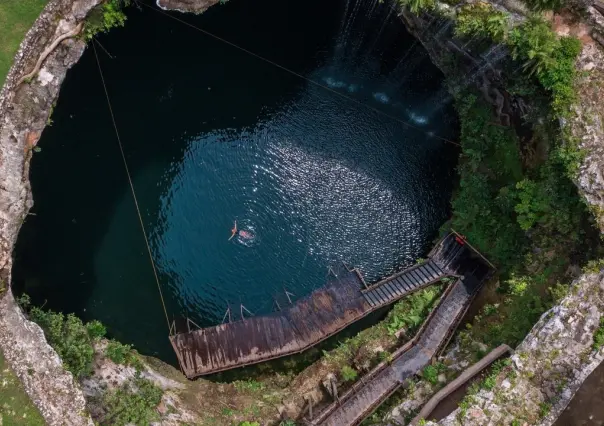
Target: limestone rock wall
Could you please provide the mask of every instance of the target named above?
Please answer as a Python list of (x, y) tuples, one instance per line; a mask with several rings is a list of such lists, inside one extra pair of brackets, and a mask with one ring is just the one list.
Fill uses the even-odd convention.
[(78, 39), (70, 39), (63, 42), (48, 56), (39, 73), (31, 82), (16, 86), (20, 77), (31, 71), (43, 51), (48, 48), (58, 36), (73, 30), (84, 20), (88, 13), (101, 0), (51, 0), (41, 15), (27, 34), (22, 44), (0, 94), (0, 277), (5, 290), (0, 297), (0, 346), (5, 358), (23, 383), (27, 393), (39, 409), (48, 425), (93, 425), (86, 411), (86, 400), (71, 374), (65, 371), (57, 354), (48, 344), (41, 329), (35, 324), (27, 320), (17, 305), (8, 287), (11, 279), (12, 253), (18, 232), (33, 203), (28, 178), (32, 150), (46, 125), (52, 107), (59, 94), (60, 87), (68, 69), (77, 62), (85, 48), (84, 42)]

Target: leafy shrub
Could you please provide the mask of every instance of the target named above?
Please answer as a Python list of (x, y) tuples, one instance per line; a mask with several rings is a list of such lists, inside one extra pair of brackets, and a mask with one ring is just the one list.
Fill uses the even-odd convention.
[(135, 351), (133, 350), (131, 345), (123, 344), (114, 340), (110, 340), (105, 350), (105, 355), (110, 359), (117, 364), (128, 365), (135, 367), (138, 371), (143, 369), (143, 365), (141, 361)]
[(519, 202), (515, 207), (518, 222), (522, 230), (527, 230), (531, 228), (548, 213), (550, 213), (550, 207), (549, 203), (550, 199), (543, 191), (543, 187), (532, 180), (524, 179), (516, 184), (517, 194)]
[(600, 320), (599, 328), (595, 331), (593, 339), (594, 339), (593, 346), (592, 344), (593, 349), (597, 351), (598, 350), (604, 345), (604, 318), (603, 316)]
[(434, 8), (435, 4), (435, 0), (399, 0), (399, 3), (404, 6), (409, 8), (412, 13), (416, 14), (420, 12)]
[(412, 331), (420, 325), (439, 296), (440, 288), (431, 287), (413, 294), (400, 303), (396, 305), (388, 315), (386, 321), (386, 326), (389, 334), (393, 335), (399, 330), (406, 327), (408, 331)]
[(555, 65), (555, 53), (559, 46), (559, 42), (555, 34), (551, 29), (549, 24), (542, 19), (537, 17), (532, 17), (515, 29), (510, 34), (510, 44), (512, 47), (512, 54), (514, 58), (524, 61), (524, 68), (531, 75), (539, 75)]
[(122, 9), (126, 6), (130, 6), (131, 0), (106, 0), (106, 1), (92, 10), (86, 22), (84, 30), (84, 36), (86, 40), (91, 40), (97, 33), (107, 32), (113, 28), (124, 26), (127, 18)]
[(476, 36), (488, 37), (497, 42), (503, 41), (506, 36), (509, 26), (509, 17), (506, 13), (496, 10), (491, 4), (479, 2), (480, 3), (469, 4), (462, 7), (457, 16), (456, 28), (455, 30), (457, 35)]
[(84, 377), (90, 374), (92, 370), (92, 363), (94, 354), (93, 341), (101, 337), (104, 333), (104, 328), (98, 321), (94, 321), (86, 325), (78, 318), (73, 314), (65, 315), (51, 311), (45, 311), (37, 307), (33, 307), (29, 312), (30, 319), (40, 325), (49, 343), (57, 352), (61, 358), (67, 370), (71, 372), (77, 377)]
[(239, 422), (239, 426), (260, 426), (260, 423), (256, 422), (245, 421), (240, 423)]
[(436, 367), (432, 365), (427, 365), (422, 372), (422, 377), (428, 381), (433, 385), (438, 383), (438, 377), (439, 373)]
[(341, 374), (342, 379), (347, 382), (356, 380), (356, 379), (358, 375), (356, 371), (352, 368), (349, 366), (343, 366), (340, 372)]
[(163, 391), (149, 380), (137, 375), (136, 377), (125, 383), (119, 388), (114, 391), (106, 393), (103, 397), (103, 405), (107, 411), (102, 423), (104, 425), (124, 426), (130, 424), (145, 426), (159, 419), (156, 408), (159, 404), (163, 395)]
[(525, 2), (530, 9), (537, 11), (553, 10), (557, 10), (562, 7), (564, 2), (561, 0), (525, 0)]
[(89, 336), (94, 340), (96, 340), (100, 339), (105, 336), (107, 331), (105, 326), (99, 321), (95, 320), (92, 321), (87, 323), (86, 326), (87, 331)]
[(559, 41), (559, 46), (554, 53), (554, 60), (552, 66), (547, 68), (541, 73), (537, 75), (544, 88), (552, 93), (552, 110), (557, 115), (564, 116), (568, 115), (569, 106), (576, 100), (576, 91), (574, 85), (576, 77), (576, 60), (582, 49), (581, 42), (577, 39), (573, 37), (562, 37)]

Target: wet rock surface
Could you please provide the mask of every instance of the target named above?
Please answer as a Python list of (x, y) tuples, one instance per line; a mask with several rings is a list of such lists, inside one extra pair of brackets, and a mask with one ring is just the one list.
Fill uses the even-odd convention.
[(161, 8), (165, 10), (170, 10), (179, 11), (185, 13), (195, 13), (197, 14), (202, 13), (212, 6), (218, 3), (220, 0), (157, 0), (157, 5)]

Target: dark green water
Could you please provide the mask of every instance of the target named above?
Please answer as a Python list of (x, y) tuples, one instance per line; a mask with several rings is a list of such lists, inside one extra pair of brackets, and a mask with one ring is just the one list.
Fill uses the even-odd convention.
[[(373, 0), (345, 1), (232, 0), (199, 16), (176, 15), (361, 102), (421, 127), (419, 131), (312, 84), (149, 9), (131, 9), (127, 26), (99, 39), (113, 59), (98, 49), (116, 118), (171, 319), (190, 318), (203, 327), (221, 322), (229, 302), (238, 315), (240, 302), (254, 313), (271, 312), (274, 297), (285, 304), (284, 287), (299, 297), (324, 284), (328, 267), (342, 261), (361, 268), (369, 281), (384, 276), (426, 254), (439, 226), (447, 219), (457, 151), (430, 134), (455, 138), (454, 115), (449, 107), (440, 105), (442, 76), (386, 5)], [(80, 63), (69, 73), (53, 116), (54, 125), (45, 130), (30, 170), (36, 207), (24, 226), (16, 249), (15, 289), (29, 293), (37, 304), (105, 322), (112, 336), (134, 344), (141, 352), (172, 361), (164, 315), (113, 129), (92, 49), (88, 49)], [(234, 220), (254, 237), (228, 240)]]

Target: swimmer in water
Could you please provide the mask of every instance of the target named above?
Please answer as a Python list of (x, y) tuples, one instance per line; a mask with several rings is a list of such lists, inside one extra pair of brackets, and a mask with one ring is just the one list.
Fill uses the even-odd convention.
[(242, 231), (239, 231), (239, 235), (243, 238), (245, 239), (249, 239), (253, 238), (253, 235), (249, 232), (244, 230), (240, 230)]
[(232, 234), (228, 240), (230, 241), (236, 235), (237, 235), (238, 230), (237, 229), (237, 223), (235, 219), (234, 226), (231, 231), (232, 233)]

